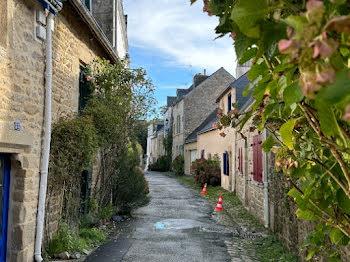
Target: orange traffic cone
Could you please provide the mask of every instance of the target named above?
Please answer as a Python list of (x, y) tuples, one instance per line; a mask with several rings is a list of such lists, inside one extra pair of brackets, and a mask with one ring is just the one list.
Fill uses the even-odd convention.
[(221, 194), (217, 203), (217, 205), (215, 209), (217, 211), (222, 211), (223, 210), (222, 205), (222, 194)]
[(201, 194), (206, 194), (207, 192), (207, 183), (205, 183), (205, 184), (202, 191), (201, 190)]

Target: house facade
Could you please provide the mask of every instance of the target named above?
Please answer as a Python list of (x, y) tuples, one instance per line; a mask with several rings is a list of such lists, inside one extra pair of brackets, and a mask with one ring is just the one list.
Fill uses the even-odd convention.
[[(223, 68), (221, 68), (209, 76), (199, 74), (194, 77), (194, 81), (191, 87), (187, 89), (187, 93), (176, 102), (173, 107), (173, 117), (174, 121), (173, 126), (173, 159), (178, 155), (185, 155), (185, 141), (191, 133), (192, 133), (199, 127), (203, 120), (207, 118), (217, 106), (215, 100), (218, 96), (235, 78)], [(188, 163), (187, 166), (186, 170), (188, 171)], [(194, 155), (193, 151), (191, 155)]]
[[(64, 2), (64, 6), (58, 1), (18, 0), (3, 0), (0, 6), (0, 100), (0, 176), (4, 183), (1, 199), (2, 232), (0, 250), (0, 261), (27, 261), (40, 260), (43, 229), (37, 230), (42, 226), (45, 215), (40, 203), (45, 203), (45, 197), (42, 193), (43, 176), (48, 172), (43, 168), (45, 145), (44, 138), (49, 136), (47, 125), (50, 118), (54, 124), (62, 117), (77, 113), (80, 107), (82, 92), (80, 87), (82, 68), (99, 56), (117, 63), (118, 57), (117, 53), (85, 4), (79, 0), (71, 0)], [(50, 232), (56, 232), (58, 225), (58, 221), (54, 219), (50, 225)], [(48, 96), (47, 84), (51, 82), (52, 98)], [(51, 116), (47, 117), (47, 109), (51, 101)], [(54, 209), (49, 211), (52, 218), (60, 213), (55, 213)], [(48, 62), (52, 53), (52, 64)], [(48, 64), (52, 69), (52, 75), (48, 69)], [(49, 10), (49, 15), (44, 11)]]

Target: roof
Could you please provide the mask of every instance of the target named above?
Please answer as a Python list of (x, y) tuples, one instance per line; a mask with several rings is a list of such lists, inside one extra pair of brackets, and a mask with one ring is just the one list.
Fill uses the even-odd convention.
[(171, 96), (167, 96), (167, 107), (171, 107), (174, 103), (175, 102), (177, 97)]
[(198, 87), (208, 79), (215, 75), (219, 72), (223, 70), (229, 74), (231, 75), (225, 68), (221, 67), (219, 69), (209, 76), (205, 75), (198, 74), (194, 77), (194, 81), (195, 83), (191, 85), (188, 89), (177, 89), (177, 98), (173, 105), (177, 104), (179, 102), (188, 94), (194, 89), (197, 87)]
[(216, 102), (220, 102), (219, 101), (230, 89), (235, 88), (236, 90), (236, 101), (238, 105), (238, 109), (240, 109), (249, 99), (251, 95), (252, 94), (246, 95), (248, 96), (243, 96), (243, 91), (244, 91), (246, 87), (250, 82), (246, 75), (247, 75), (248, 72), (247, 72), (231, 83), (229, 87), (223, 91), (217, 99)]
[(212, 125), (213, 123), (218, 121), (217, 114), (217, 109), (215, 109), (197, 128), (185, 139), (185, 144), (191, 143), (197, 141), (197, 135), (201, 133), (203, 133), (209, 131), (213, 129)]
[(190, 92), (190, 88), (188, 89), (177, 89), (176, 93), (177, 91), (177, 99), (181, 98), (186, 95)]
[(247, 86), (250, 82), (248, 78), (246, 77), (248, 72), (244, 74), (231, 84), (232, 89), (233, 88), (236, 88), (236, 101), (238, 105), (238, 109), (242, 109), (240, 108), (248, 101), (251, 96), (251, 93), (246, 96), (243, 96), (243, 92)]

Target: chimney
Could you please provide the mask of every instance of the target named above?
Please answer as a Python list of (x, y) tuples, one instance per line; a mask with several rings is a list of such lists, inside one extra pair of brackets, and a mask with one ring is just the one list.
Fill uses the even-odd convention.
[(199, 73), (194, 76), (193, 84), (194, 88), (201, 84), (202, 82), (208, 78), (208, 76), (207, 75), (203, 75)]
[(204, 69), (204, 76), (206, 76), (206, 69)]

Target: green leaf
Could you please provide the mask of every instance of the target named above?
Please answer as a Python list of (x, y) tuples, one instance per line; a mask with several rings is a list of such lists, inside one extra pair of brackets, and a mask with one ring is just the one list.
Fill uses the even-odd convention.
[(293, 143), (293, 132), (296, 120), (295, 119), (291, 119), (281, 126), (280, 130), (280, 134), (283, 141), (286, 146), (291, 150), (294, 148)]
[(348, 96), (350, 95), (350, 83), (349, 70), (344, 69), (336, 74), (336, 78), (335, 83), (326, 87), (324, 91), (319, 96), (326, 102), (332, 104), (336, 104), (340, 102)]
[(335, 116), (333, 107), (321, 100), (320, 99), (316, 101), (316, 107), (318, 111), (318, 116), (320, 123), (322, 132), (323, 132), (325, 136), (330, 136), (337, 135), (340, 133), (340, 129), (338, 125), (338, 123)]
[(249, 114), (246, 114), (244, 118), (242, 120), (239, 131), (240, 132), (243, 128), (247, 121), (251, 118), (252, 114), (251, 113), (247, 113)]
[(266, 153), (269, 152), (274, 145), (275, 144), (275, 140), (274, 140), (273, 136), (269, 136), (264, 142), (262, 145), (262, 148)]
[(330, 238), (333, 244), (343, 246), (348, 244), (349, 240), (349, 238), (340, 230), (335, 228), (331, 230), (330, 234)]
[(296, 38), (297, 37), (301, 36), (300, 35), (304, 30), (304, 26), (307, 21), (306, 17), (302, 16), (297, 16), (291, 15), (285, 19), (286, 24), (287, 24), (295, 29)]
[(260, 63), (262, 64), (254, 64), (249, 71), (247, 75), (247, 78), (251, 80), (255, 80), (256, 79), (260, 76), (265, 76), (263, 75), (267, 72), (267, 68), (265, 63)]
[(317, 221), (318, 219), (311, 211), (298, 209), (296, 212), (297, 217), (300, 219), (311, 221)]
[(336, 196), (338, 203), (339, 207), (345, 212), (350, 215), (350, 200), (342, 189), (338, 189)]
[(306, 258), (307, 261), (311, 259), (312, 259), (312, 258), (315, 254), (317, 252), (318, 248), (314, 248), (310, 249)]
[(264, 18), (268, 11), (267, 6), (266, 0), (258, 0), (260, 1), (252, 0), (238, 0), (234, 6), (232, 11), (231, 18), (239, 27), (242, 32), (248, 36), (254, 38), (259, 38), (260, 34), (260, 27), (258, 23), (259, 20)]
[(293, 83), (293, 84), (289, 86), (284, 90), (283, 97), (284, 100), (286, 105), (289, 106), (295, 103), (297, 103), (301, 101), (304, 97), (301, 88), (298, 84), (299, 83)]
[(255, 57), (257, 53), (257, 48), (250, 48), (250, 49), (246, 51), (240, 59), (239, 62), (239, 64), (243, 64), (248, 61)]

